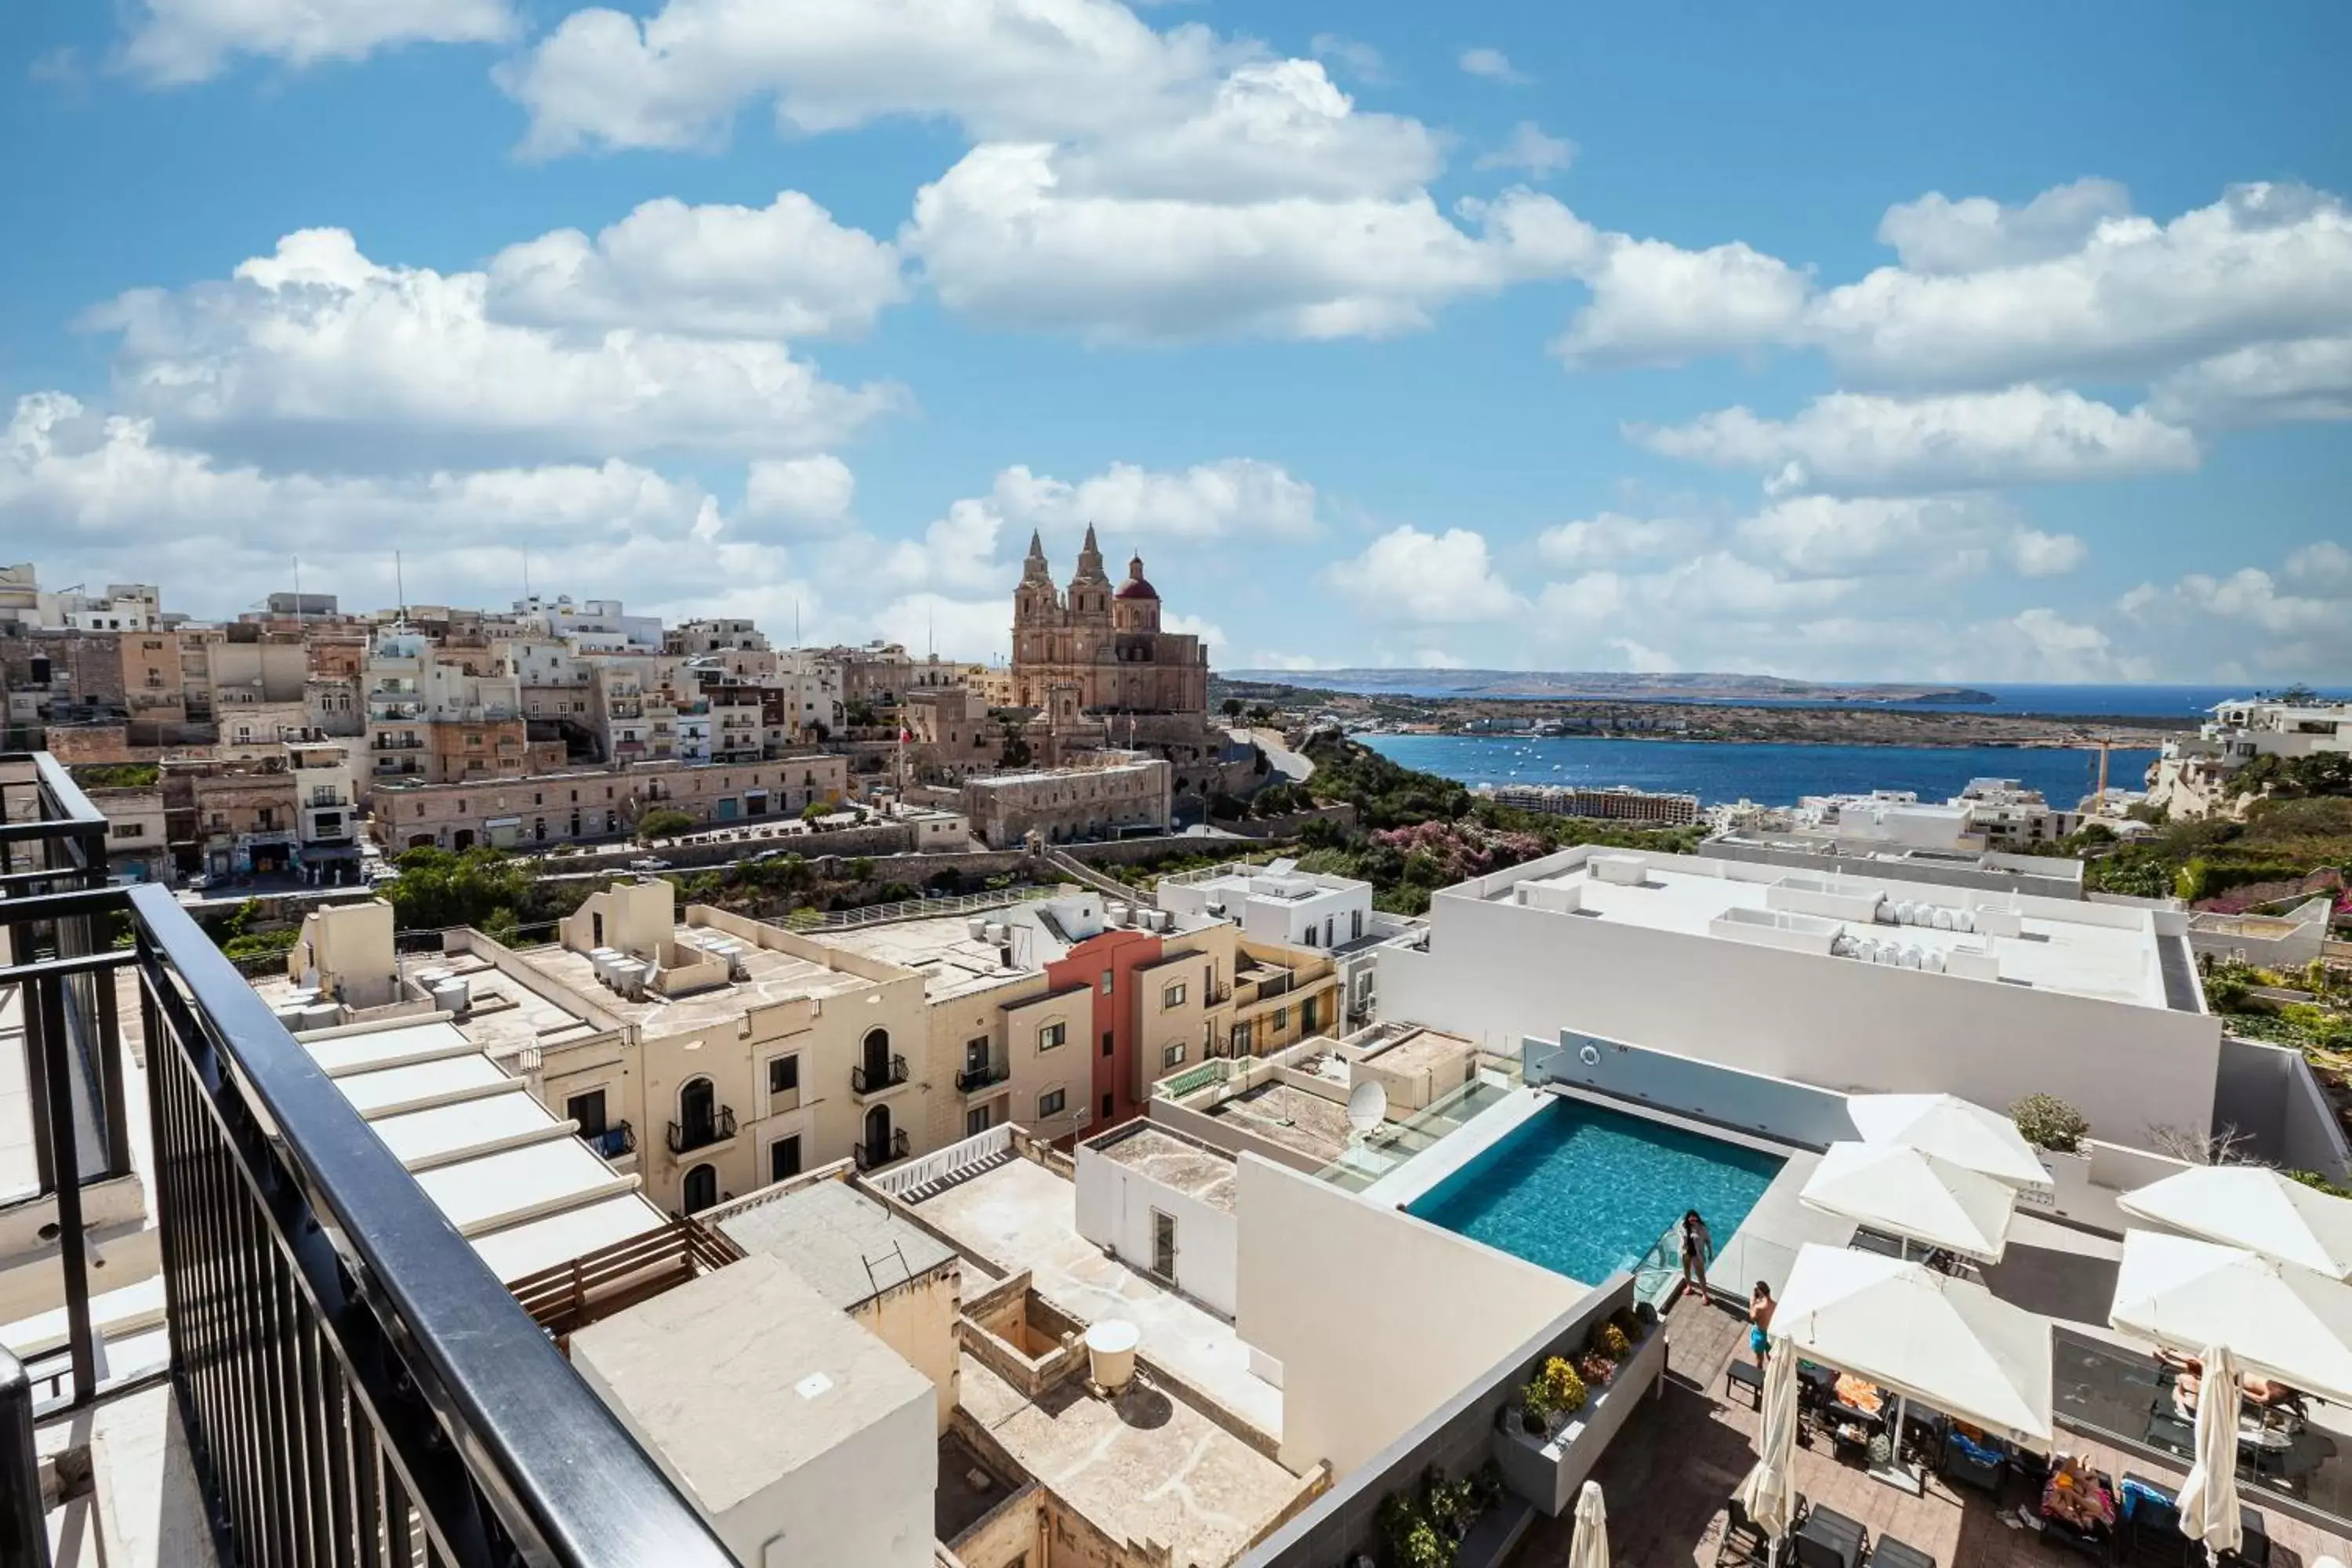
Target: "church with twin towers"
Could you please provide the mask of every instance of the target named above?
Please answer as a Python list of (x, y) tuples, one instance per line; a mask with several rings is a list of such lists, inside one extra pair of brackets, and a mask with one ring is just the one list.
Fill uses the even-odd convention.
[[(1114, 715), (1184, 717), (1197, 724), (1206, 715), (1209, 670), (1207, 651), (1195, 635), (1161, 630), (1161, 599), (1145, 574), (1139, 553), (1129, 560), (1126, 580), (1115, 584), (1105, 572), (1095, 529), (1089, 524), (1067, 589), (1056, 588), (1040, 538), (1034, 532), (1015, 596), (1011, 674), (1015, 705), (1042, 710), (1065, 722), (1084, 718), (1108, 720)], [(1108, 739), (1117, 741), (1129, 726), (1108, 722)]]

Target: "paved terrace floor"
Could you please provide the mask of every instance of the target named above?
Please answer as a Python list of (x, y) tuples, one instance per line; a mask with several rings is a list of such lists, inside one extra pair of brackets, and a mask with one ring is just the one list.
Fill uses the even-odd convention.
[[(1726, 1500), (1754, 1461), (1758, 1417), (1744, 1397), (1724, 1398), (1724, 1373), (1735, 1352), (1745, 1358), (1744, 1324), (1735, 1310), (1685, 1296), (1670, 1316), (1670, 1373), (1664, 1394), (1629, 1421), (1595, 1474), (1608, 1501), (1613, 1568), (1690, 1568), (1713, 1564), (1722, 1531)], [(1832, 1458), (1828, 1445), (1819, 1440), (1795, 1456), (1799, 1489), (1807, 1500), (1860, 1521), (1873, 1541), (1888, 1534), (1926, 1552), (1942, 1568), (2080, 1568), (2084, 1558), (2027, 1529), (2006, 1526), (1990, 1497), (1930, 1478), (1925, 1497), (1912, 1498)], [(2274, 1568), (2309, 1568), (2324, 1554), (2352, 1562), (2352, 1542), (2327, 1535), (2264, 1509)], [(2126, 1471), (2177, 1487), (2185, 1473), (2063, 1433), (2061, 1445), (2117, 1479)], [(1515, 1568), (1559, 1568), (1568, 1562), (1572, 1519), (1542, 1520), (1511, 1561)]]
[(920, 1202), (920, 1216), (1005, 1272), (1031, 1269), (1033, 1288), (1055, 1307), (1085, 1324), (1114, 1317), (1136, 1323), (1143, 1354), (1160, 1362), (1266, 1435), (1280, 1436), (1281, 1392), (1249, 1372), (1249, 1349), (1226, 1321), (1103, 1253), (1075, 1230), (1075, 1185), (1031, 1160), (1017, 1157)]

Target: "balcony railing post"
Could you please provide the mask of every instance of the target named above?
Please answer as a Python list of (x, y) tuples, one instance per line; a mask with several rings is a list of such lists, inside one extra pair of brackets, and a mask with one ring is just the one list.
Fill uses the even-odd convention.
[(33, 1391), (23, 1364), (5, 1348), (0, 1348), (0, 1568), (50, 1568), (51, 1562), (36, 1448)]
[(86, 1405), (96, 1394), (96, 1368), (90, 1336), (89, 1285), (87, 1266), (87, 1237), (83, 1230), (80, 1172), (65, 999), (66, 976), (53, 973), (37, 976), (24, 988), (30, 1054), (41, 1063), (73, 1383), (72, 1405)]

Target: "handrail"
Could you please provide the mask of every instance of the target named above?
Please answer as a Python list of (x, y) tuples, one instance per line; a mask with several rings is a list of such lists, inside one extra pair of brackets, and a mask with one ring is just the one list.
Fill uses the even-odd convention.
[(861, 1095), (877, 1092), (906, 1083), (909, 1075), (905, 1056), (894, 1054), (888, 1058), (878, 1073), (870, 1070), (862, 1063), (853, 1064), (851, 1071), (853, 1092)]
[[(393, 1153), (165, 889), (153, 884), (0, 898), (0, 926), (53, 926), (61, 961), (76, 966), (92, 942), (92, 915), (130, 915), (146, 1048), (154, 1198), (174, 1388), (223, 1561), (409, 1559), (417, 1552), (471, 1568), (522, 1562), (546, 1568), (619, 1568), (646, 1563), (720, 1568), (731, 1559), (657, 1465), (575, 1373)], [(63, 1170), (81, 1170), (64, 1064), (80, 1059), (104, 1078), (117, 1070), (112, 984), (97, 984), (95, 1018), (72, 999), (77, 975), (38, 960), (18, 965), (34, 1016), (26, 1048), (57, 1067), (35, 1115)], [(82, 852), (82, 875), (103, 875), (104, 819), (51, 757), (31, 754), (41, 812), (0, 841), (0, 867), (14, 871), (18, 844), (43, 839)], [(78, 1182), (57, 1186), (76, 1404), (97, 1393)]]

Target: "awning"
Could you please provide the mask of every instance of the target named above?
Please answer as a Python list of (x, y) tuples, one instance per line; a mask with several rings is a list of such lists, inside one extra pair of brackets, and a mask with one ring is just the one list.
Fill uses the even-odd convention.
[(1900, 1144), (2019, 1187), (2048, 1187), (2051, 1178), (2032, 1148), (2009, 1118), (1953, 1096), (1943, 1094), (1882, 1094), (1849, 1096), (1846, 1109), (1862, 1140), (1870, 1143)]
[(2136, 1229), (2127, 1231), (2110, 1320), (2113, 1328), (2147, 1337), (2186, 1354), (2200, 1354), (2208, 1344), (2229, 1344), (2245, 1367), (2336, 1404), (2352, 1405), (2352, 1287), (2298, 1266), (2265, 1258), (2242, 1248)]
[(2319, 1193), (2265, 1167), (2244, 1165), (2196, 1166), (2123, 1195), (2117, 1203), (2127, 1215), (2214, 1242), (2244, 1248), (2342, 1280), (2352, 1276), (2352, 1201)]
[(2015, 1189), (1990, 1177), (1900, 1145), (1843, 1142), (1832, 1144), (1799, 1194), (1805, 1205), (1871, 1227), (1989, 1263), (2000, 1261), (2014, 1211)]
[(1854, 1250), (1808, 1244), (1801, 1248), (1769, 1331), (1777, 1343), (2014, 1441), (2047, 1450), (2053, 1436), (2051, 1325), (2048, 1320), (1998, 1300), (1980, 1286), (1938, 1274), (1921, 1265)]

